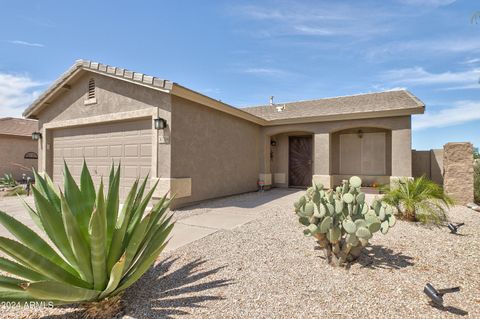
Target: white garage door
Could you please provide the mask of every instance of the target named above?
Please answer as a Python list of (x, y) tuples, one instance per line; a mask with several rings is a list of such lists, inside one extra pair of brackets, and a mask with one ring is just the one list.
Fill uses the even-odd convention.
[(125, 198), (129, 189), (137, 177), (145, 177), (151, 170), (152, 141), (151, 136), (152, 127), (151, 119), (93, 125), (55, 130), (53, 132), (53, 178), (56, 183), (63, 183), (63, 161), (66, 161), (75, 180), (79, 183), (83, 159), (85, 158), (97, 188), (103, 175), (105, 183), (108, 187), (108, 177), (112, 162), (118, 164), (120, 160), (122, 165), (121, 171), (120, 192), (121, 198)]

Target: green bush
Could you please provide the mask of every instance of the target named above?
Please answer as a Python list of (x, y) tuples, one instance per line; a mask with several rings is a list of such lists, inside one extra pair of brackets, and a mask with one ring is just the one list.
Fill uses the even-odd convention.
[(26, 226), (4, 212), (0, 212), (0, 223), (14, 235), (18, 241), (0, 236), (0, 250), (14, 260), (0, 257), (0, 270), (7, 272), (14, 276), (0, 276), (0, 301), (50, 301), (56, 304), (82, 303), (90, 317), (112, 317), (120, 305), (121, 293), (136, 281), (150, 268), (166, 245), (166, 240), (173, 226), (166, 214), (170, 202), (165, 197), (154, 206), (148, 214), (143, 215), (150, 201), (156, 185), (144, 196), (148, 176), (141, 184), (137, 179), (130, 190), (121, 210), (119, 208), (120, 165), (116, 170), (112, 167), (108, 183), (108, 194), (104, 194), (103, 180), (96, 191), (86, 164), (84, 163), (79, 186), (74, 180), (65, 164), (64, 192), (57, 189), (47, 175), (44, 179), (34, 171), (36, 183), (32, 188), (35, 201), (35, 209), (24, 203), (32, 219), (51, 241), (55, 247), (50, 246), (44, 239)]
[(327, 262), (334, 266), (341, 265), (348, 261), (352, 261), (359, 257), (361, 252), (375, 232), (381, 231), (385, 235), (394, 224), (396, 220), (393, 214), (393, 208), (377, 200), (370, 206), (365, 201), (365, 194), (360, 191), (361, 181), (359, 177), (354, 176), (348, 181), (343, 181), (343, 185), (333, 190), (323, 191), (323, 185), (313, 182), (313, 186), (309, 188), (304, 196), (294, 203), (295, 211), (299, 217), (299, 222), (307, 227), (304, 231), (304, 236), (313, 236), (317, 241), (320, 247), (325, 250)]
[(411, 221), (419, 221), (423, 223), (429, 223), (440, 224), (448, 219), (447, 211), (454, 203), (453, 199), (443, 192), (444, 188), (423, 176), (419, 178), (398, 181), (393, 187), (387, 186), (383, 200), (387, 203), (397, 208), (398, 214), (401, 218)]
[(4, 174), (4, 178), (0, 178), (0, 186), (6, 187), (9, 188), (13, 187), (18, 186), (18, 182), (14, 179), (12, 174)]

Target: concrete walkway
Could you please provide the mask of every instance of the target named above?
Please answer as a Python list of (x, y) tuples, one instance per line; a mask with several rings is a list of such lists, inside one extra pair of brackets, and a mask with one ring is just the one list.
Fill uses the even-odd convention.
[[(269, 191), (244, 194), (206, 201), (199, 204), (182, 209), (173, 211), (176, 220), (176, 224), (172, 232), (170, 241), (166, 248), (168, 252), (221, 230), (230, 230), (255, 220), (261, 216), (261, 212), (277, 207), (292, 207), (294, 201), (299, 198), (303, 190), (283, 189), (274, 189)], [(4, 211), (23, 223), (37, 231), (38, 229), (23, 206), (21, 200), (15, 196), (8, 198), (0, 198), (0, 210)], [(13, 238), (8, 231), (0, 225), (0, 236)], [(34, 208), (33, 197), (23, 198)]]

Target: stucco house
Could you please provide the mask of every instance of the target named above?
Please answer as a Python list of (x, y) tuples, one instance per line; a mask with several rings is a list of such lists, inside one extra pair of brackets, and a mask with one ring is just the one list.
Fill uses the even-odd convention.
[(38, 125), (35, 120), (31, 120), (7, 117), (5, 118), (0, 118), (0, 177), (2, 177), (6, 174), (12, 174), (16, 180), (21, 180), (23, 174), (32, 177), (31, 169), (33, 168), (37, 169), (38, 155), (37, 156), (38, 148), (37, 142), (32, 139), (32, 133), (36, 131)]
[(123, 167), (122, 177), (123, 193), (137, 176), (149, 175), (152, 183), (160, 181), (155, 197), (162, 196), (168, 189), (177, 194), (175, 207), (211, 198), (257, 190), (259, 180), (267, 186), (284, 187), (302, 187), (311, 183), (312, 177), (328, 187), (338, 184), (346, 176), (359, 175), (368, 183), (389, 183), (391, 178), (412, 176), (411, 145), (411, 115), (424, 113), (425, 105), (409, 92), (404, 90), (268, 105), (240, 109), (191, 90), (174, 82), (95, 62), (79, 60), (23, 112), (25, 117), (38, 120), (38, 131), (41, 135), (39, 146), (39, 170), (50, 174), (56, 182), (61, 182), (63, 159), (70, 165), (75, 176), (79, 175), (83, 157), (88, 162), (96, 181), (107, 174), (112, 162), (121, 160)]

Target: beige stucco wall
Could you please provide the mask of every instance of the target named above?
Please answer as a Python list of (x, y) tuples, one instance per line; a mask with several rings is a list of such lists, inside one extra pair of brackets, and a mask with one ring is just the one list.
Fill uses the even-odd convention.
[(260, 126), (227, 114), (178, 97), (172, 97), (171, 153), (172, 157), (171, 172), (171, 178), (191, 178), (191, 196), (178, 199), (175, 205), (181, 205), (206, 199), (256, 190), (259, 171), (260, 135)]
[[(335, 132), (356, 128), (377, 128), (389, 131), (390, 149), (387, 153), (387, 171), (393, 176), (411, 176), (411, 116), (402, 116), (398, 117), (382, 118), (325, 122), (285, 125), (262, 127), (262, 144), (265, 151), (261, 153), (260, 167), (261, 173), (268, 174), (274, 174), (281, 170), (285, 170), (285, 168), (271, 167), (272, 164), (269, 157), (271, 148), (270, 143), (270, 137), (292, 132), (306, 132), (312, 134), (314, 138), (314, 147), (313, 170), (314, 178), (318, 179), (325, 185), (331, 186), (334, 182), (332, 178), (335, 169), (334, 166), (337, 160), (334, 156), (334, 143), (331, 139)], [(288, 157), (287, 160), (278, 160), (285, 167), (285, 162), (288, 163)], [(288, 156), (288, 151), (281, 156)]]
[(5, 174), (13, 174), (14, 179), (21, 180), (22, 178), (22, 173), (33, 178), (32, 167), (37, 169), (37, 160), (33, 159), (24, 159), (24, 155), (28, 152), (33, 152), (37, 153), (37, 142), (33, 141), (31, 137), (25, 137), (5, 135), (0, 135), (0, 178)]
[[(151, 118), (153, 134), (152, 141), (154, 153), (153, 157), (151, 177), (170, 177), (170, 144), (162, 135), (168, 135), (168, 127), (164, 133), (153, 129), (153, 118), (160, 116), (170, 122), (171, 98), (169, 94), (131, 83), (115, 79), (99, 74), (87, 72), (82, 74), (68, 83), (68, 88), (62, 90), (38, 113), (39, 127), (43, 135), (39, 148), (39, 170), (52, 173), (51, 159), (52, 153), (52, 130), (81, 125), (100, 125), (105, 122), (128, 120), (140, 118)], [(95, 79), (95, 87), (96, 103), (86, 105), (88, 83), (91, 78)], [(47, 157), (45, 164), (42, 157)]]
[(443, 185), (443, 149), (434, 149), (430, 150), (412, 150), (412, 177), (418, 177), (425, 176), (440, 185)]

